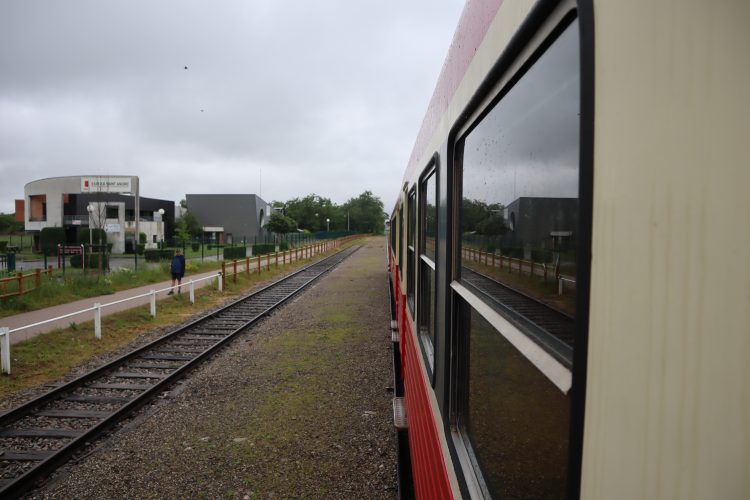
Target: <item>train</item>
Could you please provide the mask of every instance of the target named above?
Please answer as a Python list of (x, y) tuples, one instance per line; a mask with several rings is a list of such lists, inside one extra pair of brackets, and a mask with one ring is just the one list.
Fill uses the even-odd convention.
[(403, 467), (402, 496), (421, 498), (572, 498), (601, 499), (750, 498), (750, 56), (750, 1), (468, 0), (407, 164), (389, 220), (388, 261), (396, 385), (394, 404)]

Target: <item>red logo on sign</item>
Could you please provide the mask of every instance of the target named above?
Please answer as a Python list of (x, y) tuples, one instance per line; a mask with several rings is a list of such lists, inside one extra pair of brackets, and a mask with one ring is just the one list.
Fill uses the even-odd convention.
[(89, 186), (89, 182), (88, 180), (84, 180), (84, 187), (88, 188)]

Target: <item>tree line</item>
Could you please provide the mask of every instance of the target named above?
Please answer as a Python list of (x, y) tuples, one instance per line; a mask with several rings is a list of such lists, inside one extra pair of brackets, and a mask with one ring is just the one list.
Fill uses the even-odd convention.
[(274, 211), (266, 228), (270, 231), (276, 233), (284, 233), (293, 232), (299, 229), (311, 232), (329, 231), (350, 231), (360, 233), (382, 234), (384, 230), (384, 206), (381, 200), (370, 191), (366, 191), (356, 197), (351, 198), (342, 205), (337, 205), (327, 198), (314, 194), (299, 198), (294, 198), (285, 202), (279, 201), (273, 201)]

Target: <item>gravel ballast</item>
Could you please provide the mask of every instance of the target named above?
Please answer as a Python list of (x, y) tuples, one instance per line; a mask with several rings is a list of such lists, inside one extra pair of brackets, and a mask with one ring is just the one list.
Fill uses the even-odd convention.
[(243, 335), (105, 439), (98, 440), (86, 455), (65, 465), (29, 497), (40, 498), (395, 498), (397, 485), (395, 440), (391, 411), (391, 353), (384, 237), (366, 239), (362, 248), (300, 296)]

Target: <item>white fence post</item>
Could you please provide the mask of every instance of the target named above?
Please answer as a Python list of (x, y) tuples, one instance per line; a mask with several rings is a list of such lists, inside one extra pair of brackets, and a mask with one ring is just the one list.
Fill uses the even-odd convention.
[(11, 371), (10, 362), (11, 361), (10, 354), (10, 339), (9, 328), (5, 327), (0, 328), (0, 335), (1, 364), (2, 372), (10, 375)]
[(221, 273), (218, 273), (217, 278), (218, 276), (218, 291), (221, 292), (223, 291), (223, 277)]
[(101, 303), (94, 303), (95, 311), (95, 337), (100, 340), (102, 335), (101, 328)]
[(150, 313), (152, 317), (156, 317), (156, 293), (154, 289), (150, 290)]
[(194, 283), (192, 279), (190, 279), (189, 282), (189, 295), (191, 304), (195, 304), (195, 292)]

